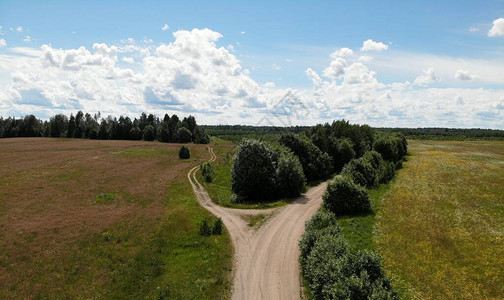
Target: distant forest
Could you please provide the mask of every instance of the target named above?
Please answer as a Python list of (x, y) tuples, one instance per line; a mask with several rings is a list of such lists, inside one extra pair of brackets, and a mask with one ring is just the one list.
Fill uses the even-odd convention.
[(71, 113), (70, 118), (63, 114), (59, 114), (52, 117), (47, 121), (43, 121), (33, 115), (29, 115), (18, 119), (10, 117), (5, 119), (0, 118), (0, 138), (19, 137), (56, 137), (122, 140), (141, 140), (152, 141), (156, 139), (162, 142), (177, 142), (182, 143), (193, 142), (202, 144), (206, 144), (210, 142), (209, 136), (205, 133), (204, 129), (197, 125), (196, 120), (193, 116), (184, 117), (182, 120), (175, 114), (170, 117), (167, 113), (162, 120), (151, 114), (142, 113), (139, 117), (132, 120), (128, 117), (121, 116), (118, 118), (110, 116), (103, 119), (99, 113), (92, 116), (88, 113), (84, 114), (81, 110), (75, 116)]
[[(55, 115), (48, 121), (43, 121), (30, 114), (22, 118), (0, 118), (0, 138), (19, 137), (61, 137), (99, 139), (134, 140), (152, 140), (156, 139), (162, 142), (181, 142), (210, 143), (210, 136), (214, 136), (237, 143), (241, 141), (244, 137), (265, 140), (276, 140), (284, 132), (299, 133), (309, 130), (311, 126), (294, 126), (288, 127), (266, 126), (232, 125), (197, 125), (194, 116), (184, 117), (181, 121), (176, 114), (170, 116), (166, 114), (163, 119), (150, 114), (142, 113), (139, 117), (132, 120), (128, 117), (121, 116), (117, 118), (110, 116), (103, 118), (98, 114), (93, 115), (79, 111), (74, 117), (73, 113), (68, 117), (62, 114)], [(436, 140), (504, 140), (504, 130), (474, 128), (470, 129), (440, 128), (373, 128), (380, 133), (401, 132), (407, 139)]]
[[(407, 139), (436, 140), (504, 140), (504, 130), (484, 129), (475, 128), (471, 129), (437, 128), (373, 128), (379, 132), (399, 132), (405, 135)], [(203, 127), (209, 135), (214, 136), (235, 142), (239, 142), (243, 137), (250, 137), (259, 138), (263, 140), (275, 140), (282, 133), (287, 132), (298, 133), (310, 130), (310, 126), (279, 127), (271, 126), (258, 126), (236, 125), (203, 125)]]

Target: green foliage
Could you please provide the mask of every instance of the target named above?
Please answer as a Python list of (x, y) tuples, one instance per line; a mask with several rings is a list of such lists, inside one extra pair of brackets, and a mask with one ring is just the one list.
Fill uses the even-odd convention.
[(337, 215), (349, 215), (370, 212), (370, 201), (366, 189), (359, 185), (354, 183), (350, 177), (345, 176), (336, 178), (336, 179), (328, 184), (327, 189), (323, 196), (324, 204), (325, 208)]
[(183, 143), (187, 143), (192, 141), (192, 135), (190, 131), (186, 128), (184, 127), (180, 127), (177, 132), (178, 142)]
[(304, 275), (308, 282), (314, 299), (397, 299), (396, 293), (392, 288), (382, 269), (380, 256), (373, 252), (351, 250), (341, 233), (341, 229), (337, 224), (335, 215), (328, 211), (320, 210), (306, 224), (306, 230), (300, 242), (301, 254), (300, 260)]
[(382, 134), (376, 139), (374, 143), (373, 148), (382, 155), (383, 159), (396, 163), (402, 159), (406, 155), (407, 151), (407, 142), (404, 135), (399, 133), (392, 134)]
[(199, 234), (202, 236), (210, 236), (212, 233), (212, 229), (210, 224), (210, 220), (208, 218), (204, 218), (199, 225)]
[(196, 127), (194, 133), (194, 142), (197, 144), (209, 144), (210, 142), (210, 138), (208, 134), (207, 133), (206, 134), (204, 129), (200, 127)]
[(299, 161), (298, 157), (294, 155), (291, 151), (285, 150), (280, 152), (279, 157), (277, 162), (276, 177), (276, 181), (278, 194), (282, 197), (295, 197), (299, 195), (304, 189), (306, 180), (304, 174), (301, 163)]
[(154, 131), (154, 127), (151, 125), (146, 125), (143, 131), (143, 137), (142, 135), (143, 140), (148, 141), (153, 141), (155, 138)]
[(232, 190), (237, 196), (237, 201), (258, 200), (265, 200), (270, 198), (275, 194), (276, 188), (275, 178), (277, 173), (273, 164), (273, 151), (262, 142), (245, 139), (240, 145), (234, 158), (234, 164), (232, 170)]
[(371, 187), (375, 186), (377, 177), (377, 171), (369, 160), (362, 158), (353, 159), (348, 163), (346, 164), (341, 173), (343, 175), (352, 178), (354, 182), (362, 186), (367, 187)]
[(304, 190), (305, 184), (305, 178), (303, 170), (298, 158), (288, 148), (282, 147), (273, 147), (259, 141), (253, 140), (244, 140), (238, 148), (237, 153), (234, 158), (234, 164), (232, 170), (232, 191), (238, 196), (234, 199), (238, 202), (250, 200), (269, 200), (278, 197), (293, 197), (297, 196)]
[(217, 218), (213, 224), (212, 229), (212, 235), (222, 235), (223, 227), (223, 222), (221, 218)]
[(222, 235), (223, 227), (223, 223), (221, 218), (218, 218), (212, 221), (212, 219), (208, 218), (204, 218), (199, 224), (199, 233), (201, 236)]
[(190, 157), (190, 151), (188, 147), (186, 146), (181, 146), (180, 150), (179, 151), (179, 158), (182, 159), (189, 159)]
[(200, 165), (200, 168), (204, 181), (209, 183), (212, 182), (215, 176), (215, 172), (213, 167), (211, 163), (207, 162), (205, 162)]
[(341, 138), (330, 137), (328, 140), (328, 154), (332, 157), (334, 165), (334, 169), (336, 172), (340, 172), (344, 166), (346, 164), (356, 156), (356, 154), (353, 148), (353, 143), (350, 139), (346, 138), (341, 139)]
[(333, 164), (331, 159), (327, 153), (323, 152), (309, 140), (306, 137), (298, 136), (289, 133), (281, 136), (278, 142), (290, 149), (294, 154), (298, 156), (300, 162), (303, 168), (304, 173), (308, 181), (314, 181), (328, 177), (332, 173), (333, 167), (332, 169)]

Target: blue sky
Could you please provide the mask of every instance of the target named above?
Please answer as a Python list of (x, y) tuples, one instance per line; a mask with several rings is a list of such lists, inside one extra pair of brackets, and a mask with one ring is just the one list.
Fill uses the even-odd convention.
[[(236, 123), (255, 124), (290, 91), (312, 111), (309, 118), (292, 115), (288, 122), (301, 123), (325, 122), (332, 118), (344, 117), (355, 122), (387, 126), (504, 127), (504, 19), (504, 1), (326, 1), (308, 2), (280, 1), (256, 1), (252, 2), (208, 1), (1, 1), (0, 6), (0, 46), (1, 63), (0, 70), (0, 116), (34, 113), (43, 117), (60, 112), (69, 113), (77, 108), (134, 116), (139, 111), (191, 113), (198, 115), (207, 123)], [(49, 53), (61, 60), (70, 57), (79, 61), (79, 65), (64, 65), (63, 61), (45, 61)], [(350, 48), (352, 53), (345, 56), (330, 55), (342, 48)], [(148, 101), (145, 91), (153, 91), (159, 101)], [(273, 115), (271, 123), (280, 125), (286, 123)], [(363, 42), (371, 40), (374, 46), (365, 51)], [(174, 67), (173, 61), (199, 67), (189, 68), (181, 63)], [(182, 105), (176, 107), (170, 104), (174, 98)], [(175, 37), (175, 32), (185, 32), (189, 35)], [(195, 56), (186, 56), (192, 49), (199, 53)], [(206, 65), (210, 58), (220, 65)], [(25, 95), (33, 95), (33, 106)], [(85, 51), (71, 52), (83, 46)], [(108, 50), (97, 47), (103, 43)], [(317, 74), (319, 80), (307, 74)], [(210, 111), (214, 117), (205, 117)]]

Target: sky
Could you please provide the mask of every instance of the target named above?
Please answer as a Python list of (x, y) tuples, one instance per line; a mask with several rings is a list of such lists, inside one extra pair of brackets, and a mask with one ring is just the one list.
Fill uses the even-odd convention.
[(0, 6), (0, 117), (33, 115), (45, 119), (59, 113), (74, 114), (79, 110), (93, 114), (136, 117), (145, 112), (160, 116), (176, 114), (180, 116), (194, 115), (200, 124), (233, 124), (290, 126), (323, 123), (338, 119), (379, 127), (439, 127), (504, 129), (504, 1), (239, 1), (16, 1), (2, 0)]

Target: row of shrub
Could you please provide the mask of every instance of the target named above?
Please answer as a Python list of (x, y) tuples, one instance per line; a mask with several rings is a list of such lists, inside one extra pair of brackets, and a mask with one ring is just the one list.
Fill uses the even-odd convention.
[(330, 211), (323, 209), (317, 212), (306, 224), (306, 230), (300, 242), (301, 253), (300, 260), (303, 269), (303, 273), (310, 286), (314, 299), (397, 299), (397, 296), (383, 270), (380, 257), (377, 253), (366, 251), (352, 251), (343, 237), (335, 215)]

